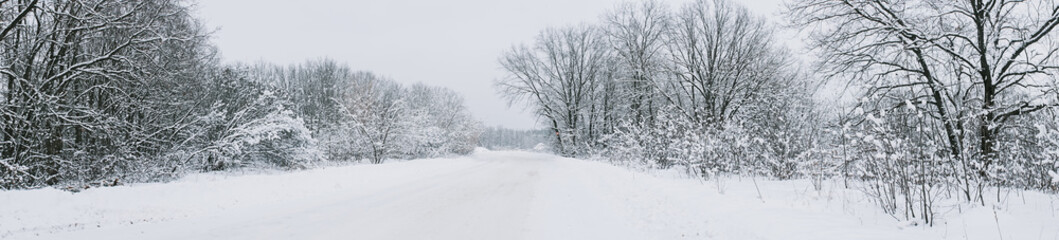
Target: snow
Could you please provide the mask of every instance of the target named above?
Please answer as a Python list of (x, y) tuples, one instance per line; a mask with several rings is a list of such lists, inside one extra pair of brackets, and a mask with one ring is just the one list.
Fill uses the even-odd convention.
[(90, 189), (77, 193), (46, 189), (0, 192), (0, 239), (822, 239), (999, 239), (1003, 233), (1003, 239), (1059, 239), (1059, 197), (1035, 192), (1002, 192), (1003, 203), (991, 203), (984, 207), (941, 203), (938, 225), (929, 227), (898, 221), (876, 209), (859, 191), (843, 188), (841, 182), (829, 182), (818, 192), (809, 181), (769, 181), (762, 179), (722, 177), (720, 181), (701, 181), (684, 177), (677, 171), (635, 171), (600, 163), (526, 152), (495, 152), (480, 150), (468, 157), (417, 160), (374, 165), (337, 166), (304, 171), (245, 174), (198, 174), (173, 182)]

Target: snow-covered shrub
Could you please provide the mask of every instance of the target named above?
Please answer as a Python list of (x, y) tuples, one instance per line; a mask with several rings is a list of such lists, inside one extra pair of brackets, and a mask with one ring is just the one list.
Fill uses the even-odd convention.
[[(602, 150), (600, 155), (613, 162), (630, 163), (643, 166), (656, 166), (652, 153), (647, 152), (648, 145), (644, 131), (646, 128), (639, 125), (628, 122), (622, 122), (614, 133), (603, 137), (602, 141), (604, 141), (608, 147)], [(543, 143), (539, 143), (538, 148), (548, 147)]]
[(1036, 173), (1030, 179), (1040, 179), (1044, 181), (1043, 183), (1046, 188), (1050, 188), (1053, 191), (1059, 191), (1059, 124), (1053, 117), (1053, 121), (1042, 121), (1037, 124), (1037, 132), (1036, 137), (1040, 145), (1039, 152), (1040, 156), (1037, 161), (1032, 163), (1028, 172)]
[[(996, 142), (995, 160), (985, 168), (982, 184), (997, 186), (1055, 191), (1059, 190), (1059, 185), (1055, 181), (1054, 175), (1059, 169), (1059, 164), (1056, 163), (1059, 158), (1059, 120), (1056, 109), (1051, 109), (1020, 117), (1009, 120), (1008, 127), (1002, 128)], [(998, 201), (1002, 200), (999, 195), (990, 197), (996, 197)], [(974, 164), (975, 167), (982, 164)]]
[(342, 162), (349, 161), (355, 161), (368, 158), (364, 151), (360, 146), (361, 140), (355, 131), (353, 127), (346, 124), (336, 124), (325, 128), (317, 129), (315, 136), (319, 149), (325, 153), (326, 159), (333, 161), (338, 161)]
[(552, 151), (550, 147), (546, 144), (542, 143), (537, 143), (531, 150), (535, 152), (545, 153), (549, 153)]
[(222, 139), (219, 143), (217, 152), (230, 158), (229, 161), (218, 161), (212, 165), (223, 169), (225, 164), (240, 166), (253, 165), (276, 166), (286, 168), (305, 168), (320, 158), (319, 153), (315, 147), (314, 141), (309, 130), (305, 127), (302, 120), (293, 116), (293, 111), (278, 109), (263, 117), (241, 125), (231, 130), (231, 134)]
[(934, 204), (946, 189), (940, 188), (940, 183), (950, 182), (960, 177), (954, 170), (956, 166), (943, 152), (935, 137), (939, 134), (930, 132), (932, 128), (925, 127), (931, 122), (913, 106), (906, 108), (865, 113), (861, 124), (857, 125), (848, 144), (854, 148), (858, 155), (855, 169), (860, 172), (855, 175), (863, 181), (862, 190), (866, 193), (886, 212), (894, 216), (910, 220), (920, 219), (927, 224), (934, 224)]
[(753, 162), (747, 159), (753, 157), (751, 138), (743, 127), (734, 124), (721, 128), (708, 127), (701, 123), (697, 123), (672, 111), (661, 111), (652, 124), (628, 122), (623, 122), (614, 133), (605, 136), (602, 140), (605, 148), (601, 149), (599, 154), (610, 159), (624, 161), (643, 167), (665, 169), (673, 167), (682, 167), (690, 174), (706, 178), (713, 178), (722, 173), (739, 173), (743, 171), (751, 171), (752, 167), (747, 167)]
[(259, 167), (304, 168), (323, 158), (323, 153), (319, 151), (310, 130), (306, 127), (304, 121), (288, 108), (290, 104), (276, 88), (246, 80), (239, 72), (228, 71), (217, 81), (210, 95), (215, 100), (208, 114), (199, 117), (197, 125), (193, 126), (193, 134), (188, 140), (200, 142), (183, 151), (186, 158), (201, 170), (208, 171), (242, 167)]
[(638, 165), (663, 169), (678, 165), (690, 168), (698, 167), (697, 171), (706, 166), (704, 160), (706, 147), (700, 128), (676, 114), (667, 114), (663, 111), (653, 125), (626, 121), (620, 124), (618, 129), (602, 139), (606, 148), (601, 150), (603, 155), (611, 159), (620, 159), (634, 162)]

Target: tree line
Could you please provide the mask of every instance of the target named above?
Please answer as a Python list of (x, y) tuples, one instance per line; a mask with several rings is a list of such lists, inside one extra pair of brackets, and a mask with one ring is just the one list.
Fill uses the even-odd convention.
[[(811, 129), (801, 126), (816, 116), (811, 96), (816, 84), (799, 71), (789, 52), (776, 44), (773, 27), (743, 7), (727, 1), (694, 1), (674, 10), (659, 1), (628, 2), (604, 15), (600, 23), (551, 28), (542, 31), (533, 44), (515, 46), (501, 56), (500, 63), (509, 75), (495, 84), (511, 101), (528, 103), (553, 133), (553, 147), (558, 153), (569, 156), (601, 154), (665, 168), (676, 165), (690, 166), (700, 173), (767, 170), (771, 174), (782, 177), (793, 177), (794, 165), (790, 160), (812, 147)], [(767, 156), (770, 161), (740, 162), (755, 155)]]
[[(788, 5), (787, 19), (808, 34), (814, 61), (802, 63), (778, 43), (775, 25), (728, 0), (695, 0), (673, 7), (655, 0), (624, 3), (604, 14), (597, 23), (547, 28), (532, 43), (513, 46), (498, 60), (508, 75), (496, 82), (498, 90), (514, 102), (528, 103), (553, 134), (552, 143), (558, 153), (569, 156), (597, 156), (661, 168), (680, 167), (706, 179), (732, 174), (761, 175), (779, 179), (810, 178), (817, 187), (833, 177), (865, 190), (884, 210), (896, 216), (933, 223), (933, 204), (944, 197), (985, 204), (987, 187), (1000, 189), (1011, 188), (1059, 191), (1059, 173), (1056, 107), (1059, 103), (1057, 26), (1059, 22), (1059, 5), (1046, 1), (998, 0), (935, 1), (823, 0), (799, 1)], [(820, 102), (814, 96), (825, 82), (841, 82), (856, 99), (850, 104)]]
[(540, 150), (542, 151), (549, 150), (550, 136), (552, 132), (545, 129), (512, 129), (496, 126), (491, 126), (483, 129), (479, 138), (479, 142), (478, 146), (492, 150)]
[(474, 149), (481, 126), (468, 113), (461, 96), (451, 90), (419, 84), (405, 86), (371, 72), (352, 71), (349, 67), (326, 59), (288, 66), (269, 64), (222, 64), (215, 48), (209, 41), (209, 30), (189, 12), (193, 2), (182, 0), (137, 1), (125, 0), (0, 0), (0, 74), (4, 85), (0, 86), (0, 189), (30, 188), (53, 185), (81, 187), (171, 179), (189, 171), (210, 171), (244, 167), (305, 168), (326, 161), (357, 161), (365, 158), (376, 164), (390, 158), (407, 158), (468, 153)]

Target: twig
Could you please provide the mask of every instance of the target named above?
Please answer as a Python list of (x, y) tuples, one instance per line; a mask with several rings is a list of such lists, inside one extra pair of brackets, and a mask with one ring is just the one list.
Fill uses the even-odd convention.
[(998, 215), (996, 211), (996, 207), (993, 208), (994, 217), (1000, 238), (998, 239), (1003, 240), (1003, 236), (999, 221)]
[(752, 176), (751, 178), (753, 183), (754, 183), (756, 191), (757, 191), (758, 196), (759, 200), (761, 200), (764, 204), (765, 200), (763, 198), (763, 197), (757, 182), (756, 181), (756, 176)]

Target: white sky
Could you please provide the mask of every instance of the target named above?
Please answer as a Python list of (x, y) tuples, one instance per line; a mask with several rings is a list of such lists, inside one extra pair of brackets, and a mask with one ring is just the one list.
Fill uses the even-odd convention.
[[(622, 0), (445, 0), (200, 0), (198, 7), (199, 14), (211, 27), (220, 28), (213, 37), (225, 60), (251, 62), (261, 60), (282, 64), (298, 63), (324, 57), (347, 63), (357, 70), (369, 70), (404, 83), (421, 82), (453, 89), (463, 94), (472, 113), (488, 125), (499, 125), (512, 128), (536, 128), (537, 118), (519, 106), (509, 108), (506, 101), (495, 93), (492, 82), (505, 75), (496, 61), (500, 54), (515, 44), (531, 42), (538, 32), (546, 27), (597, 21), (600, 15)], [(776, 19), (781, 8), (781, 0), (737, 1), (758, 13)], [(667, 0), (674, 7), (687, 1)]]

